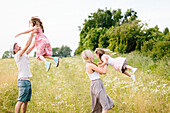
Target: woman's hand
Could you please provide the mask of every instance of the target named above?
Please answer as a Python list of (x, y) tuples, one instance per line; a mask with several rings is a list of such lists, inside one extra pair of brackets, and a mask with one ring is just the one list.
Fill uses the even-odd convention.
[(102, 63), (98, 66), (101, 67), (102, 67), (106, 65), (105, 63)]

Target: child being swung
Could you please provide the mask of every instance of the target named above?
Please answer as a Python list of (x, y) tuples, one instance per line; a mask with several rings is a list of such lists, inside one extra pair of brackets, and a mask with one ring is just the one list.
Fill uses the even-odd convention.
[(135, 73), (137, 70), (137, 68), (134, 68), (128, 65), (126, 59), (126, 58), (121, 57), (113, 58), (108, 55), (112, 55), (116, 53), (111, 53), (113, 52), (107, 49), (96, 48), (98, 49), (95, 50), (95, 55), (99, 58), (101, 62), (97, 64), (99, 64), (101, 66), (108, 64), (109, 65), (113, 66), (113, 67), (115, 70), (120, 72), (128, 76), (135, 82), (135, 75), (132, 75), (131, 74), (127, 72), (127, 68), (128, 69), (132, 70), (133, 73), (135, 74)]
[(31, 32), (35, 32), (35, 39), (32, 44), (32, 45), (29, 50), (29, 51), (33, 51), (31, 50), (36, 46), (37, 51), (36, 52), (36, 58), (39, 60), (44, 62), (46, 67), (46, 71), (49, 71), (51, 64), (51, 63), (46, 61), (45, 58), (51, 59), (54, 60), (54, 61), (56, 65), (57, 68), (59, 64), (59, 59), (58, 57), (54, 57), (54, 58), (50, 55), (52, 55), (52, 49), (49, 41), (45, 35), (44, 34), (43, 35), (44, 31), (43, 25), (41, 21), (38, 17), (32, 17), (30, 21), (29, 20), (29, 24), (32, 28), (31, 29), (21, 33), (18, 34), (14, 37), (17, 37), (22, 34), (30, 33)]

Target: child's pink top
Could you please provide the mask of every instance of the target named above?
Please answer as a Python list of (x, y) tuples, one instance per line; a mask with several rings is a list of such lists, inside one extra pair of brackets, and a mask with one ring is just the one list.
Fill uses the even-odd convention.
[(52, 49), (49, 41), (45, 35), (43, 33), (41, 28), (38, 27), (34, 30), (36, 30), (35, 41), (35, 45), (37, 49), (36, 54), (37, 59), (41, 60), (39, 58), (39, 56), (45, 56), (43, 55), (51, 56), (52, 54)]

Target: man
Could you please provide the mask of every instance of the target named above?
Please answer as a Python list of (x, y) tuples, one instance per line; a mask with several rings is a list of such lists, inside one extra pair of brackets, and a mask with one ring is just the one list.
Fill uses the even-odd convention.
[(13, 46), (13, 52), (15, 56), (14, 57), (15, 60), (18, 68), (19, 73), (18, 78), (18, 84), (19, 94), (16, 105), (15, 106), (15, 113), (19, 113), (20, 111), (20, 109), (22, 109), (22, 113), (25, 113), (27, 108), (28, 101), (30, 101), (32, 92), (31, 83), (29, 80), (30, 77), (32, 77), (32, 75), (30, 71), (29, 63), (29, 59), (28, 55), (32, 50), (33, 49), (32, 46), (29, 50), (28, 48), (30, 45), (32, 41), (33, 35), (34, 37), (34, 32), (32, 32), (24, 48), (22, 50), (21, 48), (16, 42)]

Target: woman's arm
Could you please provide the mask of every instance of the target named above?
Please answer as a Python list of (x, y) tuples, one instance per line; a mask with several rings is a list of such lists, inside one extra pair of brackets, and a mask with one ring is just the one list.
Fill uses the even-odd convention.
[(107, 56), (102, 56), (101, 58), (103, 62), (99, 65), (102, 66), (103, 66), (107, 64), (108, 60)]
[(105, 65), (101, 67), (97, 67), (96, 65), (92, 64), (91, 65), (90, 63), (89, 68), (91, 68), (91, 70), (93, 70), (101, 74), (106, 74), (107, 70), (107, 65)]
[(35, 45), (35, 39), (32, 43), (32, 45), (26, 52), (27, 55), (34, 49)]

